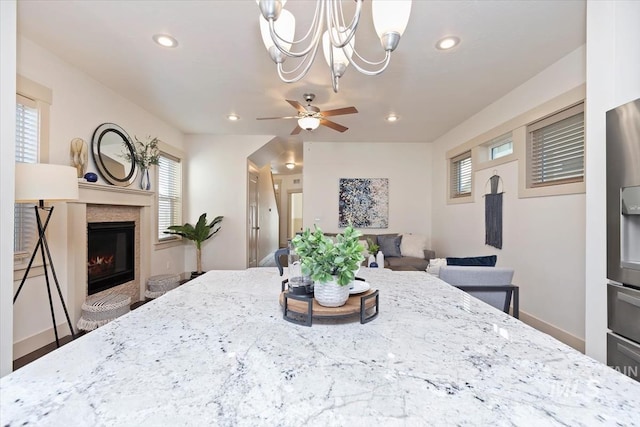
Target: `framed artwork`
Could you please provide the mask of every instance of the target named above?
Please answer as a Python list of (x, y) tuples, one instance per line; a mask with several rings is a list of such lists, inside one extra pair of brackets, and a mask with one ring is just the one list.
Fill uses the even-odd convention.
[(339, 227), (345, 227), (350, 224), (357, 228), (388, 228), (388, 178), (341, 178), (339, 181)]

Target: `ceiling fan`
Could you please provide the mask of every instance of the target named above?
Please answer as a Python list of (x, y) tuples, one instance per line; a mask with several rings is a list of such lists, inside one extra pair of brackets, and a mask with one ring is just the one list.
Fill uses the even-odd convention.
[(358, 111), (354, 106), (324, 111), (320, 111), (318, 107), (312, 106), (311, 103), (315, 98), (315, 94), (306, 92), (303, 96), (308, 105), (305, 106), (296, 101), (285, 100), (290, 104), (299, 112), (296, 116), (272, 117), (257, 118), (257, 120), (284, 119), (297, 119), (298, 123), (291, 133), (291, 135), (297, 135), (304, 129), (310, 131), (316, 129), (319, 125), (323, 125), (340, 132), (345, 132), (348, 128), (332, 121), (326, 119), (326, 117), (349, 114), (358, 113)]

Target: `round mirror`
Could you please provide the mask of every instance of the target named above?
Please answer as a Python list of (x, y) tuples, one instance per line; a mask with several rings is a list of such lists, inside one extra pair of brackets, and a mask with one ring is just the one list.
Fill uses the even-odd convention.
[(137, 172), (136, 164), (133, 160), (135, 157), (133, 145), (127, 133), (118, 125), (111, 123), (103, 123), (94, 132), (92, 139), (92, 152), (94, 161), (100, 174), (105, 180), (111, 184), (121, 186), (129, 186), (135, 180)]

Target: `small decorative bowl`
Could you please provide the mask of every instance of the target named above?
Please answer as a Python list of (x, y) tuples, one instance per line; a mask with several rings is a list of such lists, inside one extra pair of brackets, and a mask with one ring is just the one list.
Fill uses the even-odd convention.
[(85, 174), (84, 177), (88, 182), (97, 182), (97, 180), (98, 178), (96, 174), (92, 172), (89, 172)]

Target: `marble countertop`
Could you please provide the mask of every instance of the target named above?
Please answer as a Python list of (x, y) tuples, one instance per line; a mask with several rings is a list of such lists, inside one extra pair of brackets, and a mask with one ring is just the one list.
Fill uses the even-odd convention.
[(397, 272), (363, 269), (359, 274), (380, 291), (380, 317), (362, 326), (357, 319), (346, 323), (315, 322), (311, 328), (284, 322), (278, 300), (281, 279), (273, 267), (240, 271), (212, 271), (0, 379), (0, 419), (2, 426), (37, 425), (93, 426), (218, 425), (224, 426), (461, 425), (640, 425), (640, 384), (423, 272)]

